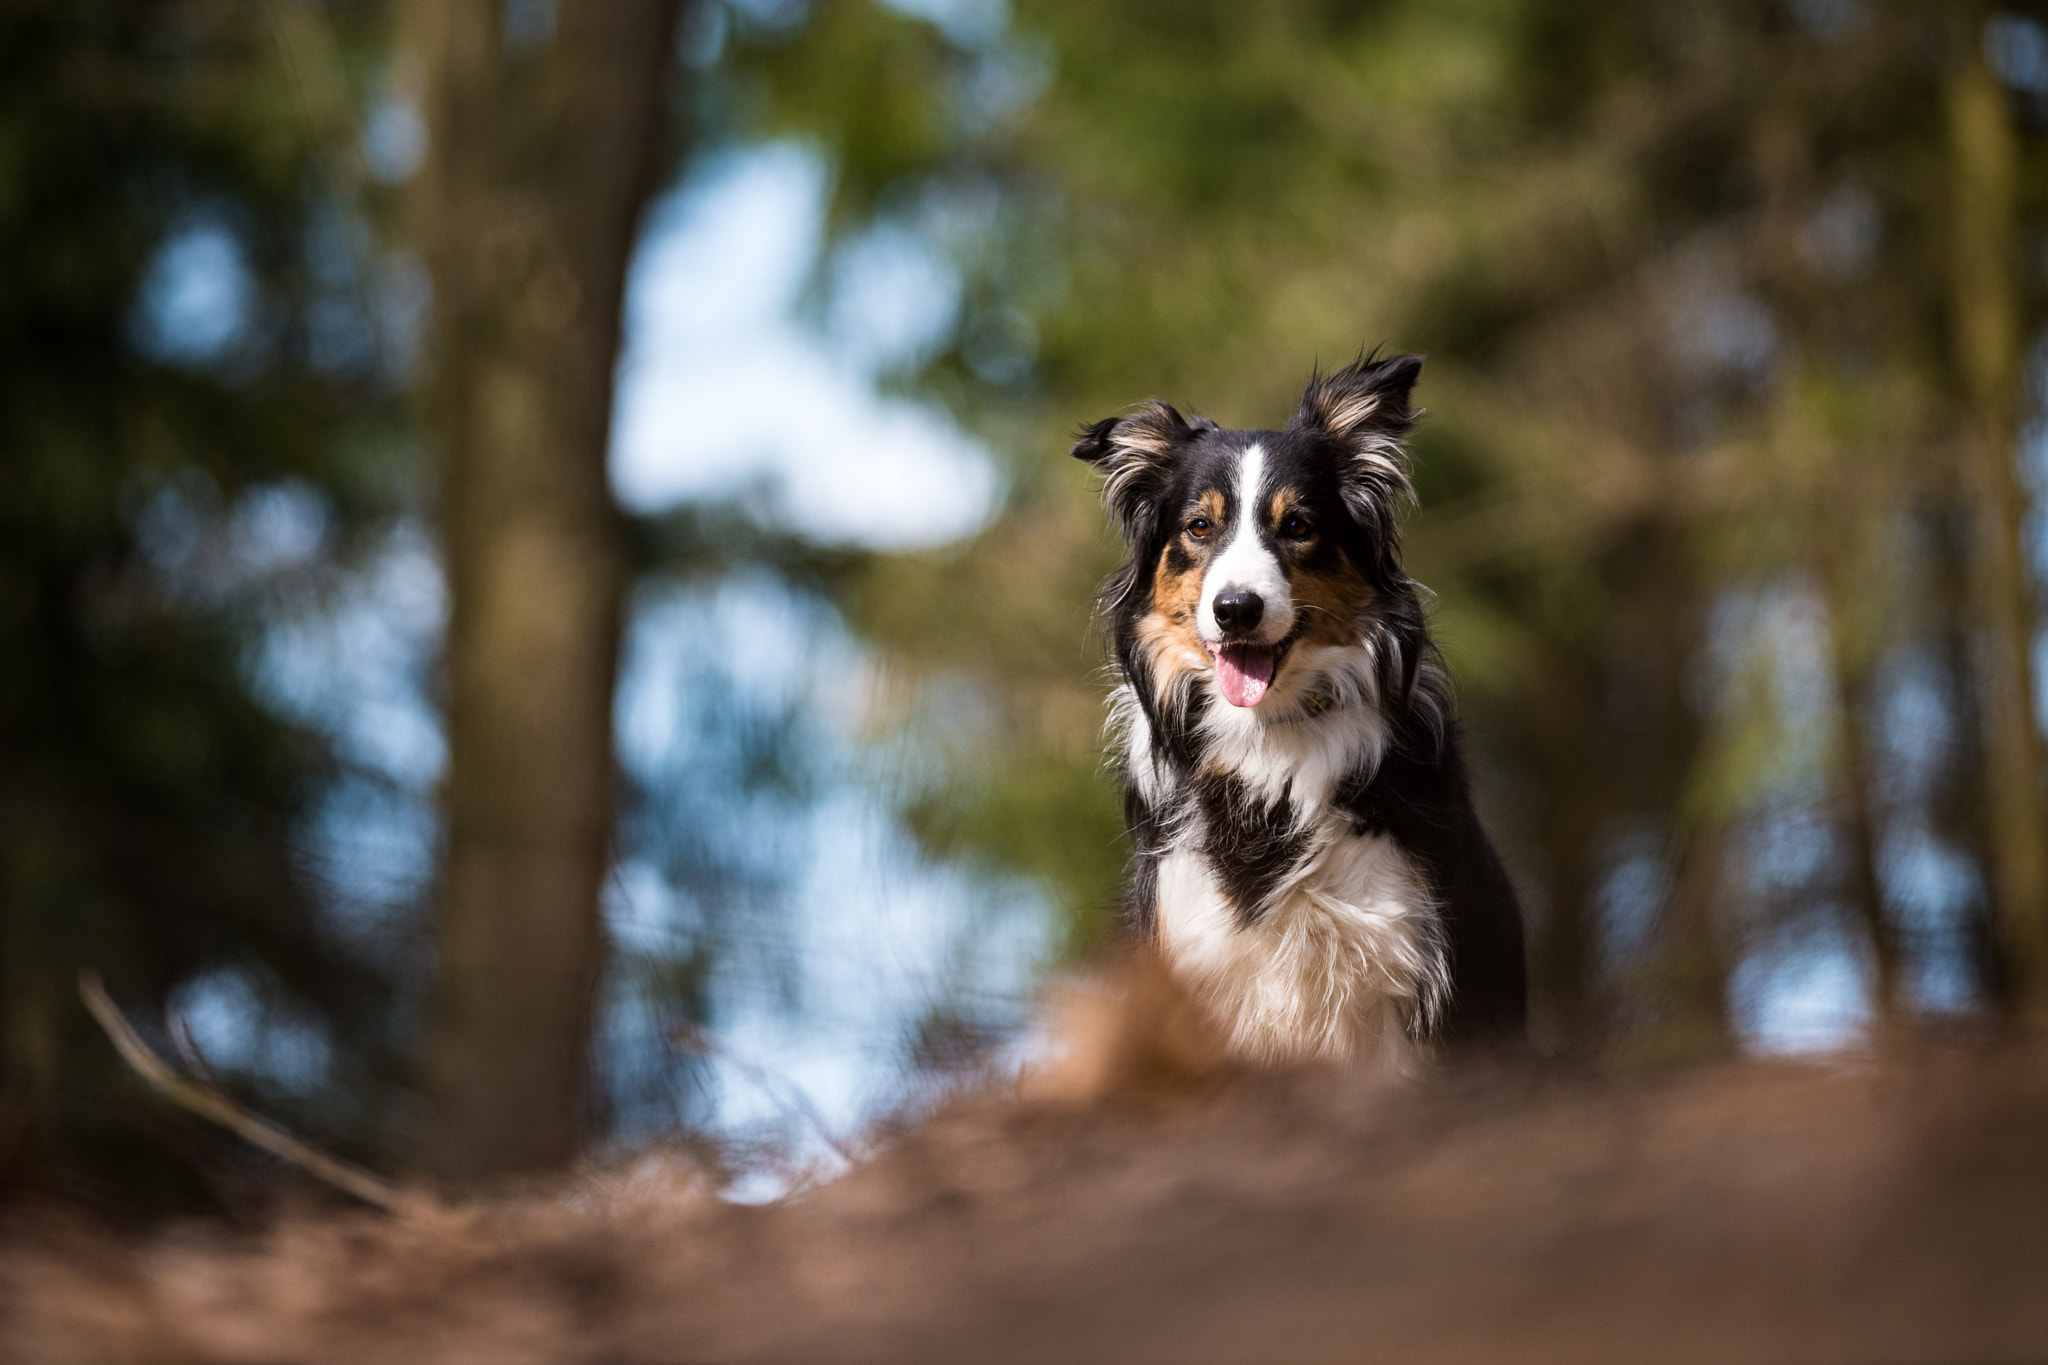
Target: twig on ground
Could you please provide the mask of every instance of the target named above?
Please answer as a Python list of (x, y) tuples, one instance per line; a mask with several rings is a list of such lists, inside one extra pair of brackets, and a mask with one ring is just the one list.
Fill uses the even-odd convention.
[(186, 1018), (180, 1011), (166, 1009), (166, 1023), (175, 1050), (188, 1069), (197, 1074), (201, 1082), (215, 1091), (225, 1093), (225, 1087), (200, 1046)]
[(193, 1081), (173, 1070), (142, 1040), (106, 992), (98, 972), (84, 971), (79, 975), (80, 998), (129, 1066), (151, 1087), (176, 1104), (231, 1131), (248, 1142), (361, 1201), (393, 1213), (416, 1207), (424, 1194), (406, 1190), (367, 1171), (324, 1154), (273, 1123), (246, 1110), (215, 1087)]

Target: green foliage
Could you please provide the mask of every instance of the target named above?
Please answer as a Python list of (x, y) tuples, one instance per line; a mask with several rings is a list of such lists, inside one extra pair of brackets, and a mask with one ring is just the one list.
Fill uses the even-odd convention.
[[(7, 1183), (106, 1181), (167, 1194), (192, 1172), (167, 1156), (198, 1150), (191, 1134), (165, 1148), (160, 1119), (147, 1119), (74, 996), (76, 971), (98, 967), (130, 1002), (160, 1004), (178, 984), (221, 968), (241, 968), (286, 1011), (351, 1026), (335, 1034), (338, 1073), (363, 1080), (371, 1060), (344, 1035), (375, 1044), (384, 983), (327, 942), (293, 838), (332, 759), (320, 738), (277, 717), (255, 695), (248, 658), (261, 607), (309, 566), (268, 563), (253, 536), (266, 497), (287, 497), (338, 554), (369, 517), (390, 506), (391, 391), (369, 365), (320, 368), (311, 358), (308, 305), (317, 289), (307, 244), (324, 211), (321, 156), (262, 8), (172, 4), (11, 4), (0, 18), (0, 644), (0, 1072), (0, 1148)], [(241, 323), (207, 344), (190, 333), (149, 336), (150, 267), (165, 244), (202, 229), (235, 246), (249, 282)]]
[[(1027, 316), (1038, 346), (1027, 392), (994, 399), (946, 357), (933, 384), (969, 417), (999, 417), (1017, 473), (1008, 514), (965, 547), (871, 565), (852, 601), (869, 638), (938, 679), (970, 678), (997, 707), (947, 787), (917, 807), (917, 827), (940, 849), (970, 848), (1048, 879), (1080, 920), (1110, 903), (1110, 859), (1075, 858), (1114, 839), (1097, 744), (1074, 719), (1097, 688), (1075, 607), (1113, 559), (1086, 481), (1060, 465), (1065, 432), (1152, 393), (1241, 426), (1281, 422), (1309, 368), (1381, 343), (1427, 351), (1410, 564), (1438, 593), (1437, 622), (1479, 746), (1485, 793), (1538, 917), (1538, 997), (1553, 1038), (1648, 1030), (1687, 1048), (1725, 1028), (1725, 973), (1779, 918), (1862, 896), (1823, 867), (1796, 886), (1762, 893), (1750, 871), (1787, 801), (1812, 811), (1826, 835), (1872, 846), (1867, 800), (1906, 777), (1846, 766), (1845, 733), (1883, 735), (1875, 699), (1888, 672), (1950, 651), (1937, 609), (1956, 552), (1937, 530), (1970, 493), (1947, 457), (1966, 412), (1951, 356), (1950, 171), (1944, 139), (1944, 84), (1984, 36), (1960, 9), (1906, 0), (1826, 7), (1720, 0), (1653, 6), (1556, 0), (1383, 0), (1373, 3), (1020, 3), (1005, 45), (1050, 56), (1051, 83), (1000, 127), (935, 132), (930, 111), (883, 125), (781, 85), (799, 71), (875, 68), (882, 32), (927, 54), (887, 66), (908, 81), (990, 57), (934, 50), (875, 5), (839, 4), (763, 69), (793, 125), (831, 130), (848, 215), (962, 182), (994, 186), (1048, 268), (1016, 272), (1017, 249), (961, 257), (971, 297)], [(1647, 831), (1662, 880), (1642, 963), (1605, 977), (1596, 917), (1633, 831)], [(2028, 243), (2044, 228), (2040, 96), (2012, 91), (2026, 167), (2014, 207)], [(1935, 761), (1949, 783), (1977, 780), (1969, 694), (1982, 683), (1965, 667), (1950, 680), (1957, 718)], [(1818, 701), (1780, 678), (1786, 649), (1816, 651), (1832, 681)], [(1818, 638), (1746, 636), (1817, 593)], [(2030, 338), (2044, 317), (2038, 270), (2014, 274)], [(1650, 1010), (1625, 1003), (1644, 979), (1669, 994)], [(1888, 908), (1865, 903), (1859, 925), (1882, 925)]]
[[(1832, 5), (1756, 0), (1273, 0), (1019, 0), (1006, 31), (939, 26), (874, 0), (820, 0), (797, 22), (704, 1), (732, 30), (723, 57), (683, 78), (680, 143), (799, 135), (833, 158), (833, 232), (905, 226), (951, 256), (963, 275), (956, 334), (905, 386), (947, 403), (1009, 461), (1002, 514), (966, 544), (893, 556), (824, 549), (712, 506), (636, 523), (635, 570), (696, 580), (759, 564), (834, 602), (884, 660), (877, 735), (909, 742), (903, 809), (927, 850), (1038, 879), (1061, 905), (1069, 953), (1104, 942), (1123, 850), (1101, 739), (1103, 673), (1090, 596), (1118, 558), (1087, 471), (1063, 455), (1073, 429), (1155, 393), (1238, 426), (1283, 422), (1309, 370), (1379, 343), (1428, 352), (1408, 562), (1429, 585), (1488, 807), (1535, 912), (1538, 1003), (1547, 1035), (1664, 1056), (1724, 1041), (1730, 969), (1784, 924), (1835, 917), (1875, 945), (1908, 915), (1872, 889), (1877, 854), (1935, 844), (1974, 888), (1913, 932), (1986, 943), (1993, 866), (1979, 557), (1985, 495), (1958, 457), (1974, 419), (1959, 353), (1947, 89), (1984, 38), (1965, 8), (1918, 0)], [(365, 230), (385, 208), (354, 150), (382, 44), (376, 5), (22, 3), (0, 20), (0, 1157), (9, 1182), (112, 1180), (186, 1199), (199, 1140), (136, 1099), (72, 1000), (74, 971), (98, 966), (131, 1005), (157, 1006), (192, 980), (230, 970), (335, 1050), (319, 1131), (361, 1148), (381, 1130), (406, 1017), (389, 968), (344, 951), (323, 923), (301, 836), (341, 758), (261, 700), (251, 654), (280, 605), (317, 591), (420, 481)], [(629, 839), (687, 826), (674, 880), (737, 897), (747, 868), (723, 863), (751, 809), (680, 771), (627, 798)], [(167, 243), (231, 250), (246, 288), (227, 331), (166, 333), (147, 305)], [(796, 768), (796, 716), (705, 715), (764, 811)], [(2043, 96), (2018, 78), (2000, 94), (2019, 140), (2012, 238), (2032, 254), (2048, 228)], [(628, 966), (691, 1020), (718, 944)], [(251, 551), (250, 529), (280, 497), (319, 529), (316, 546), (285, 563)], [(2040, 336), (2048, 295), (2032, 260), (2008, 262), (2021, 338)], [(1892, 719), (1903, 676), (1921, 688), (1917, 739)], [(1770, 840), (1781, 827), (1813, 831), (1796, 875)], [(1981, 989), (2001, 970), (1988, 950), (1967, 967)], [(936, 1019), (939, 1054), (972, 1021)], [(2048, 18), (2031, 0), (2000, 22)]]

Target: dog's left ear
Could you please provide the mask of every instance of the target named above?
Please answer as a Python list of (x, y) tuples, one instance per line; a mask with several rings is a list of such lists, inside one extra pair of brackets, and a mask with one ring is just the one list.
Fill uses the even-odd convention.
[(1154, 502), (1187, 444), (1215, 424), (1201, 417), (1187, 418), (1170, 405), (1153, 398), (1125, 417), (1101, 420), (1082, 429), (1069, 454), (1093, 465), (1104, 477), (1103, 496), (1126, 540), (1136, 546), (1149, 536), (1156, 513)]
[(1344, 498), (1355, 518), (1391, 554), (1401, 503), (1412, 496), (1404, 438), (1418, 417), (1409, 399), (1424, 359), (1419, 355), (1405, 354), (1383, 359), (1367, 355), (1331, 374), (1313, 376), (1288, 431), (1319, 435), (1336, 455)]

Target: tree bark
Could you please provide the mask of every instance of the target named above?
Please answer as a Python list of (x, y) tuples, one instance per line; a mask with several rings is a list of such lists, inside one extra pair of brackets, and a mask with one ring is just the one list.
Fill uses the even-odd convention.
[(1603, 1007), (1596, 895), (1600, 861), (1599, 841), (1613, 795), (1610, 789), (1615, 758), (1603, 743), (1605, 718), (1598, 707), (1604, 676), (1598, 662), (1576, 652), (1557, 661), (1544, 689), (1539, 757), (1546, 798), (1531, 824), (1538, 831), (1546, 865), (1542, 919), (1531, 926), (1531, 995), (1534, 1032), (1547, 1045), (1591, 1052), (1607, 1040), (1608, 1029)]
[[(1703, 765), (1713, 763), (1725, 737), (1707, 723), (1686, 695), (1687, 678), (1708, 631), (1709, 607), (1716, 586), (1693, 555), (1682, 519), (1667, 513), (1642, 521), (1636, 554), (1627, 571), (1636, 600), (1611, 639), (1610, 725), (1623, 726), (1631, 712), (1641, 712), (1632, 729), (1618, 728), (1636, 791), (1632, 801), (1638, 811), (1664, 816), (1670, 887), (1658, 909), (1649, 958), (1639, 973), (1649, 992), (1639, 1022), (1625, 1046), (1639, 1058), (1704, 1056), (1724, 1051), (1730, 1042), (1727, 991), (1738, 927), (1730, 923), (1726, 866), (1735, 811), (1726, 798), (1699, 795)], [(1630, 701), (1623, 688), (1635, 676), (1641, 695)]]
[(452, 603), (445, 660), (449, 754), (433, 992), (423, 1066), (429, 1120), (422, 1155), (428, 1173), (452, 1185), (563, 1163), (577, 1152), (585, 1124), (590, 1026), (603, 946), (598, 902), (608, 866), (614, 768), (611, 720), (623, 577), (623, 530), (607, 484), (606, 459), (625, 270), (656, 165), (677, 6), (675, 0), (570, 0), (509, 32), (500, 0), (413, 0), (402, 22), (430, 141), (410, 207), (435, 294), (432, 375), (424, 389), (427, 423), (440, 460), (438, 515)]
[(2022, 551), (2026, 498), (2015, 463), (2021, 374), (2016, 185), (2018, 150), (2006, 93), (1984, 63), (1981, 48), (1984, 12), (1972, 5), (1946, 98), (1954, 180), (1954, 343), (1968, 401), (1964, 436), (1976, 513), (1972, 542), (1972, 578), (1987, 756), (1986, 774), (1994, 911), (2010, 1011), (2028, 1015), (2048, 1014), (2048, 813), (2042, 801), (2042, 740), (2035, 718), (2031, 648), (2037, 613)]
[(1680, 831), (1673, 845), (1674, 866), (1670, 893), (1659, 911), (1660, 936), (1651, 981), (1652, 1025), (1633, 1045), (1641, 1060), (1693, 1058), (1724, 1052), (1732, 1042), (1727, 997), (1732, 966), (1727, 919), (1727, 831), (1724, 825), (1703, 820)]
[[(1819, 517), (1810, 529), (1818, 574), (1826, 593), (1831, 673), (1840, 719), (1836, 772), (1839, 806), (1836, 818), (1849, 839), (1850, 853), (1843, 889), (1870, 942), (1873, 961), (1872, 1003), (1880, 1032), (1904, 1018), (1906, 1002), (1901, 990), (1903, 957), (1900, 935), (1888, 914), (1881, 875), (1874, 778), (1867, 736), (1872, 730), (1872, 677), (1878, 645), (1869, 624), (1872, 604), (1860, 598), (1872, 558), (1863, 541), (1871, 514), (1863, 506), (1834, 504), (1831, 517)], [(1835, 460), (1854, 459), (1853, 453), (1836, 450)]]

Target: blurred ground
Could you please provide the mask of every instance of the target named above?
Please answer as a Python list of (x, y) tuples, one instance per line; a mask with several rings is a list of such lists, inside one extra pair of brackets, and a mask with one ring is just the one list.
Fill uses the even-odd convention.
[(1918, 1046), (1877, 1060), (1813, 1064), (1731, 1062), (1654, 1075), (1602, 1076), (1550, 1066), (1469, 1065), (1405, 1083), (1329, 1073), (1253, 1078), (1174, 1098), (1140, 1096), (1062, 1108), (980, 1096), (898, 1135), (872, 1160), (836, 1183), (772, 1207), (727, 1206), (682, 1162), (659, 1161), (457, 1214), (300, 1216), (258, 1235), (191, 1228), (139, 1242), (56, 1224), (16, 1225), (7, 1238), (0, 1358), (19, 1361), (193, 1362), (848, 1360), (1668, 1360), (2015, 1361), (2048, 1359), (2048, 1048)]

